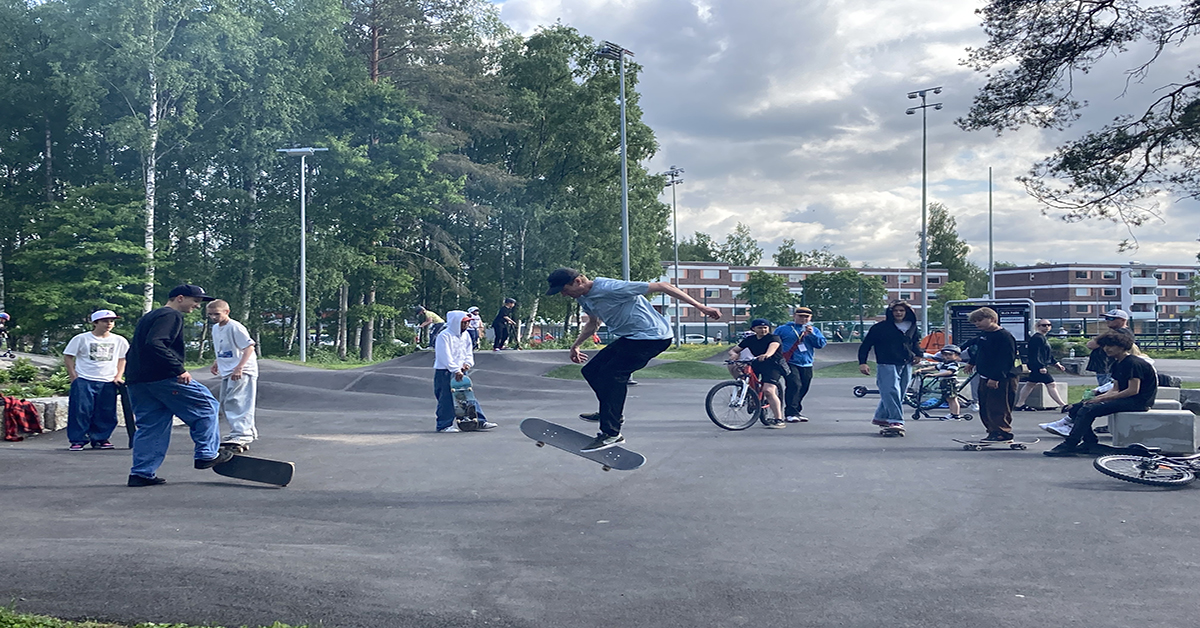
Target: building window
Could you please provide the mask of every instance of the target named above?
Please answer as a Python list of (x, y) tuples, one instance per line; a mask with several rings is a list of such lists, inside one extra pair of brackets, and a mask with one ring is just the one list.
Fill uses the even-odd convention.
[(732, 281), (737, 282), (743, 282), (747, 281), (748, 277), (748, 273), (732, 273)]
[(1145, 276), (1145, 272), (1142, 270), (1131, 269), (1129, 272), (1130, 277), (1141, 278)]
[(911, 275), (899, 275), (899, 283), (904, 284), (909, 284), (913, 282), (913, 279)]
[(716, 269), (701, 269), (701, 279), (719, 279), (720, 275), (720, 270)]
[(1102, 271), (1102, 278), (1108, 280), (1116, 279), (1116, 271)]
[(1102, 296), (1107, 297), (1116, 297), (1118, 292), (1117, 288), (1102, 288)]
[(1080, 271), (1078, 270), (1074, 272), (1075, 279), (1088, 279), (1091, 271)]
[(1165, 289), (1161, 288), (1156, 288), (1155, 291), (1155, 295), (1159, 297), (1161, 297), (1165, 296)]
[(1177, 290), (1177, 296), (1182, 297), (1190, 297), (1190, 290), (1186, 288), (1181, 288)]
[(690, 308), (686, 306), (679, 307), (679, 315), (681, 318), (685, 318), (689, 317)]
[(799, 274), (789, 274), (788, 277), (788, 282), (792, 283), (796, 283), (800, 282), (804, 280), (804, 276)]
[(1075, 313), (1086, 313), (1090, 312), (1090, 305), (1075, 305)]
[(748, 308), (743, 306), (739, 306), (734, 308), (734, 316), (746, 316), (748, 313)]
[(708, 298), (718, 298), (720, 295), (720, 289), (711, 289), (705, 288), (705, 296)]
[(1163, 280), (1164, 276), (1164, 274), (1160, 272), (1155, 272), (1154, 274), (1153, 272), (1153, 277), (1158, 280)]
[(1193, 274), (1189, 272), (1177, 272), (1176, 275), (1177, 280), (1185, 281), (1186, 280), (1190, 280)]
[(1081, 296), (1083, 297), (1090, 296), (1090, 288), (1075, 288), (1075, 296)]
[(904, 300), (907, 301), (913, 299), (913, 293), (909, 292), (900, 292), (899, 295), (900, 300)]
[(942, 278), (938, 276), (933, 276), (928, 278), (928, 283), (932, 285), (933, 284), (940, 284)]

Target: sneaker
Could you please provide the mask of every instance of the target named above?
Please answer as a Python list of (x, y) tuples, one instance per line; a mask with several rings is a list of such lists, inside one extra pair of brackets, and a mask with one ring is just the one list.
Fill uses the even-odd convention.
[(1073, 422), (1068, 416), (1054, 422), (1039, 424), (1039, 428), (1054, 435), (1064, 437), (1069, 435), (1073, 426)]
[(218, 449), (218, 453), (217, 456), (211, 459), (198, 459), (194, 460), (194, 469), (208, 469), (220, 464), (227, 462), (233, 458), (234, 453), (227, 449)]
[(221, 443), (220, 448), (228, 450), (234, 454), (239, 454), (244, 453), (250, 450), (249, 444), (245, 444), (232, 442)]
[(84, 444), (72, 443), (67, 450), (72, 451), (83, 451), (85, 447)]
[(790, 423), (797, 423), (802, 422), (801, 416), (796, 415), (792, 415), (784, 418), (785, 422)]
[(986, 437), (982, 439), (982, 441), (989, 442), (1002, 442), (1009, 441), (1013, 440), (1013, 435), (1010, 433), (1004, 433), (999, 432), (990, 434)]
[(581, 453), (585, 453), (598, 451), (619, 445), (625, 442), (624, 437), (618, 434), (617, 436), (608, 436), (601, 434), (580, 450)]
[(881, 427), (889, 427), (891, 424), (886, 421), (878, 419), (873, 419), (871, 422), (873, 425)]
[(964, 416), (957, 414), (949, 414), (939, 418), (939, 421), (960, 421), (964, 420)]
[(800, 422), (809, 422), (809, 418), (801, 414), (802, 415), (797, 415), (796, 419), (797, 418), (798, 418)]
[(106, 441), (93, 442), (90, 446), (94, 449), (107, 450), (112, 450), (116, 447), (110, 442), (106, 440)]
[(493, 422), (483, 421), (479, 424), (478, 430), (489, 430), (497, 428), (498, 424)]
[(492, 351), (494, 352), (498, 352), (501, 350), (498, 348), (493, 348)]
[(160, 485), (166, 483), (166, 480), (158, 477), (146, 477), (144, 476), (132, 474), (128, 476), (127, 486), (132, 487), (138, 487)]
[(596, 412), (594, 413), (585, 413), (579, 415), (580, 419), (591, 422), (598, 422), (600, 418), (600, 412)]
[(437, 430), (438, 433), (457, 433), (461, 431), (457, 426), (453, 424), (445, 428), (442, 428)]
[(782, 429), (786, 427), (785, 421), (775, 418), (777, 419), (768, 419), (767, 423), (764, 427), (771, 429)]
[(1070, 457), (1084, 454), (1085, 452), (1075, 445), (1069, 445), (1068, 443), (1064, 442), (1049, 450), (1043, 451), (1044, 456), (1057, 457)]

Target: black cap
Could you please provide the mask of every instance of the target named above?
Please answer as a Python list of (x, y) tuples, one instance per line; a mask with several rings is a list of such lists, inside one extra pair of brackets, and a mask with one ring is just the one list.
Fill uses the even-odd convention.
[(549, 296), (555, 295), (560, 293), (564, 287), (574, 281), (581, 273), (574, 269), (564, 267), (555, 270), (549, 274), (548, 278), (549, 288), (546, 294)]
[(199, 298), (203, 301), (210, 301), (215, 300), (215, 297), (210, 296), (205, 293), (204, 289), (197, 285), (185, 284), (176, 287), (170, 291), (168, 299), (172, 299), (178, 296), (183, 296)]

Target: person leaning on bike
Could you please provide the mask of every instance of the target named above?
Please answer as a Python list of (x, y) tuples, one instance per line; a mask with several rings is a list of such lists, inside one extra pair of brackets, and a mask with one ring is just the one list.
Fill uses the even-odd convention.
[(770, 323), (767, 319), (757, 318), (749, 323), (755, 335), (744, 337), (737, 346), (728, 350), (731, 361), (739, 358), (740, 349), (748, 349), (754, 357), (751, 367), (761, 382), (764, 395), (767, 399), (773, 415), (767, 422), (767, 426), (776, 429), (785, 427), (781, 403), (778, 391), (787, 368), (780, 351), (781, 342), (779, 336), (770, 333)]

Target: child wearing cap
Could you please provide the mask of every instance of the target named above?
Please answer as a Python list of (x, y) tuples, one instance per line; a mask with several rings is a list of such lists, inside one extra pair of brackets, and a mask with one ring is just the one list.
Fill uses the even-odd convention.
[(111, 332), (118, 317), (112, 310), (98, 310), (90, 316), (93, 330), (79, 334), (71, 339), (63, 353), (64, 361), (71, 383), (69, 396), (67, 433), (71, 451), (81, 451), (89, 444), (94, 449), (114, 449), (109, 439), (117, 424), (116, 404), (117, 386), (123, 379), (129, 342), (124, 338)]
[(940, 391), (946, 400), (950, 414), (939, 419), (945, 421), (957, 421), (966, 419), (960, 414), (961, 406), (958, 399), (957, 374), (960, 367), (961, 351), (957, 345), (949, 344), (942, 347), (934, 357), (939, 362), (935, 365), (917, 370), (915, 374), (926, 375), (940, 379)]
[(470, 318), (467, 330), (472, 342), (472, 350), (479, 350), (479, 342), (482, 330), (482, 324), (478, 307), (473, 306), (467, 309), (467, 313)]

